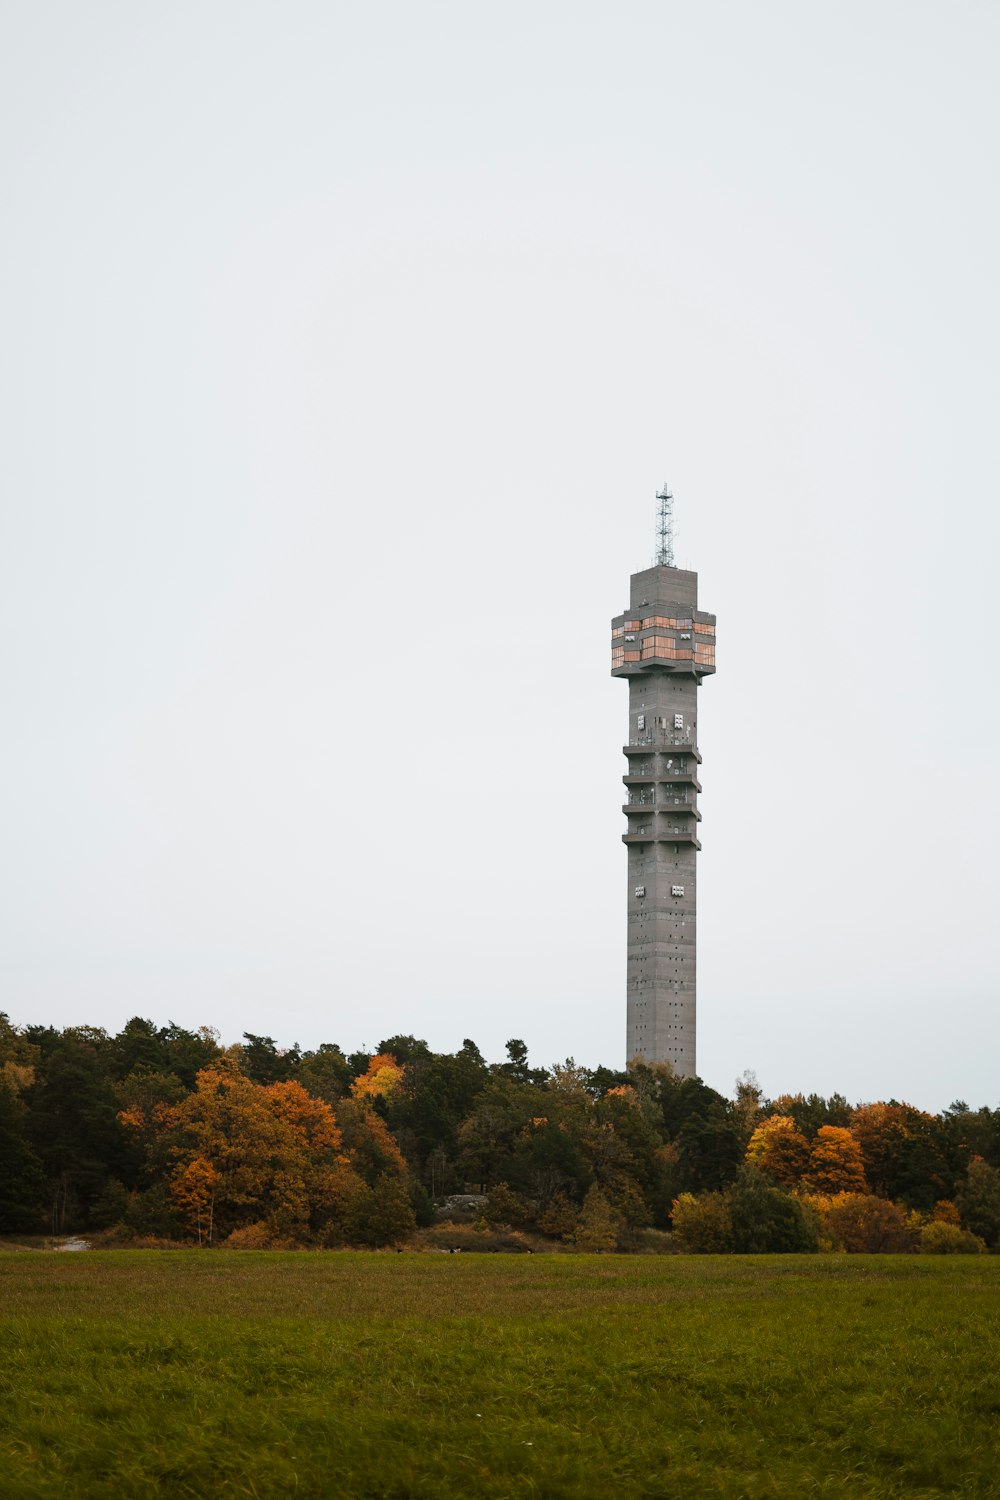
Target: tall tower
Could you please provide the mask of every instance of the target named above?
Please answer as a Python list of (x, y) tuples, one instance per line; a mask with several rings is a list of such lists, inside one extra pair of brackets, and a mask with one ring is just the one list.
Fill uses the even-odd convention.
[(660, 494), (655, 565), (631, 576), (629, 610), (612, 621), (612, 675), (629, 680), (629, 731), (624, 748), (627, 828), (623, 836), (628, 858), (627, 1057), (669, 1062), (681, 1078), (696, 1075), (696, 853), (700, 849), (698, 800), (700, 756), (697, 739), (698, 688), (703, 677), (715, 671), (715, 617), (697, 609), (697, 574), (673, 566), (672, 497), (665, 484)]

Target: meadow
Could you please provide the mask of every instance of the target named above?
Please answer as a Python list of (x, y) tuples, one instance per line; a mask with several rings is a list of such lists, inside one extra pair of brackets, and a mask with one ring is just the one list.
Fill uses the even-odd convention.
[(191, 1252), (0, 1253), (0, 1492), (9, 1500), (39, 1497), (327, 1497), (402, 1500), (406, 1497), (737, 1497), (998, 1495), (997, 1430), (1000, 1420), (999, 1257), (667, 1257)]

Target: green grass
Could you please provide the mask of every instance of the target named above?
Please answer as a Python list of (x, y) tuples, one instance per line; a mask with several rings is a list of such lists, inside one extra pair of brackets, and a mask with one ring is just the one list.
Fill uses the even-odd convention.
[(0, 1493), (8, 1500), (39, 1496), (80, 1497), (391, 1497), (735, 1497), (1000, 1495), (996, 1432), (1000, 1421), (999, 1257), (534, 1257), (125, 1251), (60, 1255), (0, 1253)]

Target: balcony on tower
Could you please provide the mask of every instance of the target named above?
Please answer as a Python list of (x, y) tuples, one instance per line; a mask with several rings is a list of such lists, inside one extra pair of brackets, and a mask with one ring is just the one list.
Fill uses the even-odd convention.
[(697, 784), (693, 780), (656, 782), (650, 779), (625, 777), (627, 800), (621, 807), (628, 820), (626, 830), (622, 837), (626, 844), (672, 842), (693, 844), (697, 848), (701, 847), (697, 835), (701, 815), (697, 807)]

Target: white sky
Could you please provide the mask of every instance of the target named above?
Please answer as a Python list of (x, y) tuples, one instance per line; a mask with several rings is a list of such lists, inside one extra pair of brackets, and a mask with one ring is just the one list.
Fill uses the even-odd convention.
[(122, 1025), (133, 1014), (353, 1048), (403, 1030), (450, 1051), (471, 1035), (491, 1058), (521, 1035), (536, 1062), (623, 1063), (626, 869), (620, 807), (627, 692), (609, 677), (609, 618), (627, 605), (629, 574), (651, 562), (655, 490), (666, 475), (677, 497), (679, 563), (700, 570), (701, 604), (719, 616), (719, 674), (703, 688), (698, 1067), (723, 1092), (749, 1067), (770, 1094), (787, 1089), (997, 1105), (996, 776), (996, 425), (1000, 391), (998, 7), (990, 3), (453, 3), (8, 1), (0, 15), (0, 291), (2, 728), (0, 1005), (19, 1023)]

